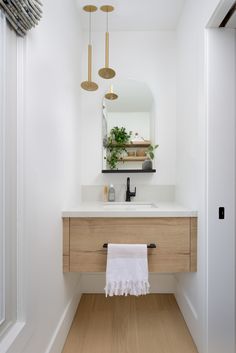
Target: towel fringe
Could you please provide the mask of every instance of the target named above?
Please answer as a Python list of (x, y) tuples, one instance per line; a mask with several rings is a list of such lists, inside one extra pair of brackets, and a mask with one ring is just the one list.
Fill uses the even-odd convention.
[(105, 288), (106, 297), (108, 296), (119, 295), (123, 295), (127, 296), (128, 295), (132, 295), (136, 296), (145, 295), (149, 293), (149, 290), (150, 286), (148, 281), (137, 281), (135, 282), (131, 280), (128, 280), (124, 281), (118, 281), (108, 282)]

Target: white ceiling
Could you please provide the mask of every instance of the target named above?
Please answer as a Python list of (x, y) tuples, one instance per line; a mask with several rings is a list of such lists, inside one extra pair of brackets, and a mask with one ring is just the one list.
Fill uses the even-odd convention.
[[(115, 11), (109, 14), (109, 29), (112, 31), (139, 31), (162, 30), (172, 30), (176, 28), (179, 18), (186, 0), (111, 0), (107, 1), (97, 0), (76, 0), (79, 10), (79, 16), (83, 29), (88, 30), (88, 17), (82, 9), (84, 5), (91, 4), (96, 5), (98, 8), (102, 5), (112, 5), (115, 7)], [(99, 10), (93, 14), (93, 30), (101, 31), (105, 31), (105, 14)]]

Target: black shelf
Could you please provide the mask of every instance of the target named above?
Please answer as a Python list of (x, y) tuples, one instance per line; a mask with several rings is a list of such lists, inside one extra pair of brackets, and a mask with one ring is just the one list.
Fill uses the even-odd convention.
[(102, 173), (155, 173), (156, 171), (156, 169), (145, 170), (139, 169), (128, 169), (112, 170), (104, 170), (103, 168)]

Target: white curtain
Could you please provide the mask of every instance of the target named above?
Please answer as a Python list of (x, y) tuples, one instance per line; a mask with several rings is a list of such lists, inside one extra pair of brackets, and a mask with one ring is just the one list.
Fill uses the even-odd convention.
[(40, 0), (0, 0), (0, 9), (2, 9), (8, 21), (15, 30), (19, 36), (23, 36), (33, 27), (38, 24), (42, 16), (42, 4)]

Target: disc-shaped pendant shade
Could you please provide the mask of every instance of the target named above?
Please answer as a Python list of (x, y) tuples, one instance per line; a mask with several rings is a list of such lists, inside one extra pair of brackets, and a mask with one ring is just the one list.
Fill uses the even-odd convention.
[(93, 5), (85, 5), (83, 8), (84, 11), (87, 12), (91, 12), (89, 13), (96, 12), (97, 11), (97, 7)]
[(105, 98), (109, 100), (114, 100), (118, 98), (118, 96), (115, 92), (114, 94), (113, 87), (111, 84), (110, 90), (109, 92), (105, 94)]
[(114, 11), (114, 7), (110, 5), (104, 5), (100, 7), (100, 9), (101, 11), (109, 13), (110, 12)]
[(85, 90), (90, 91), (94, 91), (98, 89), (98, 85), (94, 82), (92, 80), (92, 53), (91, 34), (91, 13), (97, 11), (97, 7), (93, 5), (87, 5), (83, 7), (83, 9), (84, 11), (89, 12), (89, 35), (88, 54), (88, 80), (81, 83), (81, 87)]
[(110, 100), (114, 100), (118, 98), (118, 95), (114, 93), (110, 93), (110, 92), (106, 94), (105, 97), (106, 99)]
[(94, 82), (90, 81), (84, 81), (81, 83), (81, 87), (85, 90), (90, 91), (94, 91), (98, 89), (98, 85)]
[(109, 79), (113, 78), (116, 74), (115, 70), (109, 67), (109, 40), (108, 21), (108, 13), (113, 11), (114, 9), (114, 7), (109, 5), (105, 5), (100, 7), (100, 10), (107, 13), (107, 28), (105, 36), (105, 67), (101, 68), (98, 73), (99, 73), (100, 76), (105, 79)]

